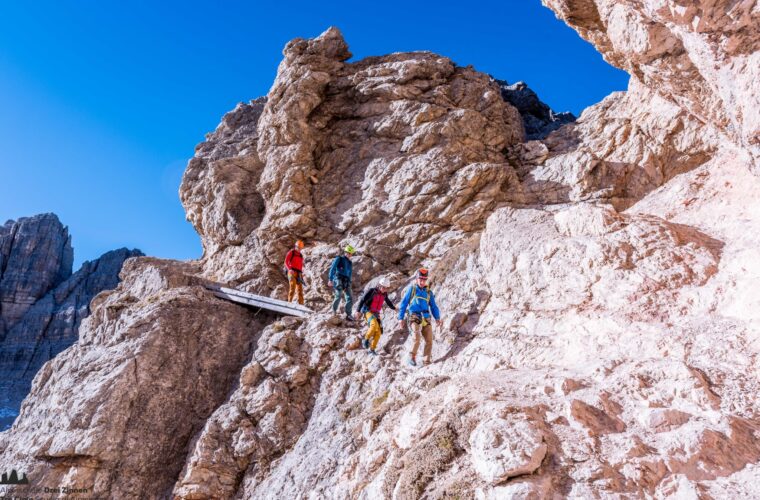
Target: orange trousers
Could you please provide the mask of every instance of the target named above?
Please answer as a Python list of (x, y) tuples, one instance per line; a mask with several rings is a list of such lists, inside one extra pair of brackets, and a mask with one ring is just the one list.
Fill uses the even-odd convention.
[(288, 271), (289, 285), (288, 302), (292, 302), (297, 293), (298, 303), (302, 305), (304, 304), (303, 289), (303, 282), (302, 278), (301, 273), (294, 271)]

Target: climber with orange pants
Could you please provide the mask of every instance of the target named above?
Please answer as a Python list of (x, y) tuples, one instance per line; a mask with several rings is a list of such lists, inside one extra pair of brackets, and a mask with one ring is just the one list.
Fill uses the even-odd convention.
[(387, 278), (381, 278), (377, 287), (369, 289), (364, 295), (359, 303), (356, 315), (358, 316), (363, 313), (368, 325), (368, 329), (362, 342), (362, 347), (366, 349), (368, 348), (371, 355), (377, 355), (376, 349), (383, 330), (382, 327), (381, 312), (384, 304), (388, 305), (391, 309), (396, 310), (396, 308), (388, 296), (388, 292), (390, 284)]
[(303, 266), (304, 260), (301, 251), (304, 247), (303, 241), (299, 240), (295, 244), (294, 248), (289, 251), (286, 255), (284, 264), (287, 271), (288, 279), (289, 283), (288, 302), (292, 302), (297, 293), (298, 303), (304, 305), (303, 288)]
[(411, 328), (414, 333), (414, 342), (408, 363), (412, 366), (417, 366), (416, 357), (420, 342), (420, 336), (424, 338), (425, 343), (424, 350), (425, 364), (431, 364), (433, 333), (430, 321), (431, 315), (436, 321), (437, 327), (441, 327), (440, 312), (436, 303), (434, 294), (428, 285), (428, 270), (423, 268), (417, 271), (416, 282), (408, 287), (399, 308), (398, 318), (401, 322), (400, 326), (405, 329), (407, 324), (405, 317), (408, 309)]

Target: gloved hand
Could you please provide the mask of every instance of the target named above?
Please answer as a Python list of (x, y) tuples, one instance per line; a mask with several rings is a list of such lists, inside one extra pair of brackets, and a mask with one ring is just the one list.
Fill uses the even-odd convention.
[(407, 325), (406, 320), (401, 320), (399, 324), (399, 326), (400, 328), (405, 330), (407, 329)]
[(328, 287), (332, 288), (333, 286), (333, 282), (331, 281), (328, 282)]

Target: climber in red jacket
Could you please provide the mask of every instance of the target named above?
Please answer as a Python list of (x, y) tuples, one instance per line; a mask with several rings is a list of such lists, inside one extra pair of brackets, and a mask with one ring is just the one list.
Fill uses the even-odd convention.
[(368, 329), (362, 342), (362, 347), (369, 350), (370, 355), (377, 355), (376, 348), (383, 330), (381, 320), (381, 313), (384, 304), (396, 311), (395, 306), (388, 296), (390, 285), (390, 281), (384, 277), (379, 280), (377, 288), (371, 288), (365, 293), (360, 302), (356, 313), (357, 317), (363, 313), (368, 325)]
[(303, 241), (299, 240), (295, 244), (294, 248), (289, 251), (286, 255), (284, 264), (287, 270), (289, 283), (288, 302), (292, 302), (297, 292), (298, 299), (298, 303), (304, 305), (303, 288), (303, 266), (304, 260), (301, 251), (304, 247)]

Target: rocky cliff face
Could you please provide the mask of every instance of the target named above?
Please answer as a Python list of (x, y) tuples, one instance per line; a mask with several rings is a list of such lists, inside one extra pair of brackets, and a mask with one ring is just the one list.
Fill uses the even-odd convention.
[[(128, 260), (119, 287), (96, 298), (76, 344), (42, 367), (12, 429), (0, 435), (1, 467), (22, 469), (37, 484), (66, 484), (121, 498), (369, 498), (756, 497), (760, 465), (758, 388), (760, 241), (760, 178), (753, 175), (753, 145), (743, 138), (749, 122), (728, 99), (710, 102), (726, 109), (695, 112), (672, 89), (688, 89), (690, 73), (663, 72), (661, 85), (633, 70), (630, 91), (614, 94), (541, 140), (526, 140), (525, 119), (493, 79), (426, 52), (373, 57), (354, 62), (340, 33), (332, 28), (316, 39), (289, 42), (270, 94), (230, 111), (189, 162), (180, 192), (188, 217), (203, 238), (204, 258), (191, 264), (145, 258)], [(357, 291), (382, 275), (390, 278), (396, 300), (417, 266), (429, 265), (445, 321), (437, 330), (432, 365), (412, 369), (404, 363), (410, 340), (388, 313), (378, 358), (359, 349), (359, 330), (327, 314), (326, 269), (338, 246), (348, 241), (361, 250), (355, 262)], [(319, 312), (305, 320), (273, 318), (216, 299), (200, 285), (208, 278), (260, 293), (283, 296), (282, 256), (295, 238), (307, 239), (307, 303)], [(607, 29), (637, 30), (638, 17), (605, 18), (600, 5), (590, 0), (551, 5), (572, 24)], [(741, 18), (723, 29), (757, 43)], [(745, 4), (712, 2), (710, 9), (743, 9)], [(726, 126), (725, 116), (741, 120), (742, 132)], [(656, 2), (636, 3), (643, 13), (657, 10)], [(616, 40), (618, 52), (638, 38)], [(652, 49), (667, 62), (668, 51)]]
[(21, 319), (26, 312), (35, 302), (70, 276), (72, 272), (73, 254), (70, 237), (67, 230), (54, 214), (44, 214), (29, 218), (22, 218), (17, 221), (9, 221), (0, 228), (0, 335), (2, 335)]
[(72, 275), (73, 252), (68, 231), (54, 214), (45, 214), (7, 222), (0, 230), (0, 347), (0, 405), (3, 414), (2, 423), (3, 428), (13, 420), (22, 400), (29, 391), (32, 379), (42, 365), (76, 341), (79, 324), (89, 313), (89, 301), (101, 291), (114, 288), (118, 282), (118, 274), (125, 259), (143, 254), (139, 251), (122, 249), (109, 252), (93, 262), (85, 262), (81, 269)]

